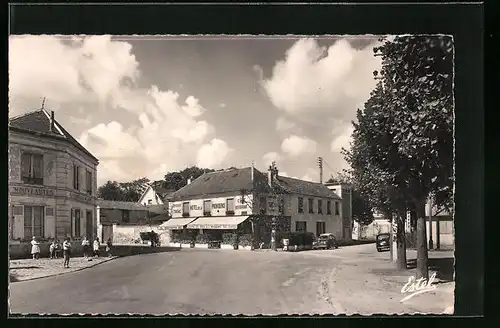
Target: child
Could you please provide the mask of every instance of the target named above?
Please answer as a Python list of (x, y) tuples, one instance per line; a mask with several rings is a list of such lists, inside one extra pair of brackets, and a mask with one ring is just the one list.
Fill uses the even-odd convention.
[(38, 260), (40, 255), (40, 249), (39, 242), (37, 241), (35, 236), (32, 237), (31, 245), (32, 243), (31, 253), (33, 257), (34, 260)]
[(50, 245), (49, 249), (50, 255), (50, 259), (55, 259), (56, 257), (56, 240), (54, 239)]
[(68, 236), (63, 243), (64, 264), (64, 268), (69, 268), (69, 262), (71, 254), (71, 246), (70, 239)]
[(93, 243), (93, 256), (95, 257), (99, 257), (99, 252), (100, 244), (99, 239), (100, 238), (96, 237)]
[(108, 254), (109, 258), (110, 257), (112, 256), (111, 252), (112, 242), (111, 237), (109, 238), (108, 239), (106, 243), (106, 250)]
[(87, 237), (88, 236), (85, 236), (82, 241), (83, 252), (84, 258), (88, 258), (89, 250), (90, 246), (90, 242)]

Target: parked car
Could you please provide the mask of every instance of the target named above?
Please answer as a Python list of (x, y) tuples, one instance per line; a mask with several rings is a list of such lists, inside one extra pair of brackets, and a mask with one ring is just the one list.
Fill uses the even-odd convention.
[(313, 249), (334, 249), (338, 248), (338, 245), (335, 236), (331, 233), (325, 233), (318, 236), (318, 237), (313, 243)]
[(386, 251), (390, 251), (390, 239), (391, 237), (389, 233), (381, 233), (376, 236), (376, 247), (378, 252)]

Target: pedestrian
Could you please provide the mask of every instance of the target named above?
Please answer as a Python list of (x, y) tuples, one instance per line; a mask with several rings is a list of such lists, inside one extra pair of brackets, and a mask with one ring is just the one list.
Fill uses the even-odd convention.
[(93, 256), (95, 257), (99, 257), (100, 242), (98, 237), (96, 237), (93, 243)]
[(56, 241), (55, 246), (55, 250), (54, 254), (56, 259), (60, 257), (62, 248), (60, 241), (57, 238)]
[(50, 245), (49, 249), (50, 255), (50, 259), (55, 259), (57, 257), (56, 252), (57, 243), (55, 239), (54, 239)]
[(69, 268), (69, 264), (71, 253), (71, 246), (70, 239), (68, 236), (63, 243), (64, 264), (64, 268)]
[(84, 236), (83, 240), (82, 241), (83, 252), (84, 258), (88, 258), (90, 247), (90, 242), (87, 237), (88, 236)]
[(112, 255), (112, 249), (111, 251), (112, 246), (112, 242), (111, 237), (109, 237), (106, 243), (106, 252), (107, 252), (109, 257), (113, 256)]
[(31, 253), (34, 260), (38, 260), (40, 255), (40, 248), (39, 243), (36, 238), (35, 236), (32, 237), (31, 246), (32, 244)]

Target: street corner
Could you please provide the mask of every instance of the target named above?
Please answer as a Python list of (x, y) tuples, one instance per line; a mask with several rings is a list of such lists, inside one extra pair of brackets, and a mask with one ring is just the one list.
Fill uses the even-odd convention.
[(37, 279), (64, 274), (67, 273), (74, 272), (93, 267), (102, 263), (115, 259), (116, 257), (110, 257), (88, 258), (79, 257), (70, 259), (70, 268), (64, 268), (63, 263), (63, 259), (41, 259), (35, 260), (31, 259), (11, 260), (9, 264), (9, 276), (10, 282), (18, 282)]

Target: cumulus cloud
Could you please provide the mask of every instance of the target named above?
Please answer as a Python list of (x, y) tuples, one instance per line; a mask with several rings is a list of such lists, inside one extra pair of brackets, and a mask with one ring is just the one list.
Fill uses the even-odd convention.
[(311, 154), (316, 152), (317, 145), (316, 141), (310, 139), (306, 137), (297, 136), (293, 135), (283, 140), (281, 147), (282, 151), (293, 157), (297, 157), (305, 153)]
[(215, 138), (208, 143), (204, 145), (198, 150), (197, 155), (197, 163), (198, 167), (209, 168), (219, 168), (225, 158), (229, 155), (232, 150), (225, 141)]
[(9, 115), (14, 115), (38, 108), (43, 97), (47, 97), (50, 108), (67, 111), (68, 121), (62, 123), (70, 132), (78, 131), (75, 137), (80, 136), (79, 141), (101, 161), (98, 170), (99, 184), (108, 179), (124, 181), (146, 176), (152, 179), (161, 179), (167, 171), (178, 169), (201, 162), (205, 164), (218, 165), (224, 161), (231, 148), (222, 140), (213, 139), (215, 128), (199, 117), (207, 110), (193, 94), (179, 100), (179, 94), (172, 90), (162, 90), (155, 85), (146, 88), (138, 87), (141, 74), (140, 67), (130, 43), (114, 40), (109, 36), (102, 36), (63, 38), (55, 36), (14, 36), (9, 38)]
[[(275, 63), (271, 75), (266, 79), (261, 80), (261, 85), (264, 91), (276, 109), (281, 114), (276, 123), (276, 130), (285, 133), (289, 131), (316, 140), (328, 140), (327, 149), (332, 152), (323, 154), (336, 169), (344, 168), (346, 164), (343, 158), (339, 153), (342, 147), (348, 146), (350, 138), (351, 121), (355, 119), (356, 110), (363, 106), (376, 84), (373, 75), (373, 70), (380, 70), (381, 58), (373, 56), (373, 47), (378, 45), (375, 40), (371, 41), (367, 38), (367, 43), (373, 43), (361, 49), (352, 46), (348, 38), (337, 39), (334, 43), (327, 47), (320, 46), (316, 40), (309, 38), (299, 40), (285, 53), (283, 58)], [(296, 138), (283, 140), (282, 150), (289, 154), (299, 155), (302, 148), (295, 148), (295, 143), (304, 147), (305, 142)]]
[(303, 175), (300, 179), (307, 181), (314, 182), (319, 182), (319, 174), (318, 170), (320, 169), (315, 169), (309, 168), (308, 170), (307, 168), (306, 174)]
[(276, 152), (269, 152), (265, 154), (262, 156), (263, 163), (266, 167), (272, 164), (272, 162), (278, 162), (282, 160), (283, 158), (281, 155)]
[(221, 103), (220, 102), (219, 107), (224, 108), (227, 106), (225, 103)]

